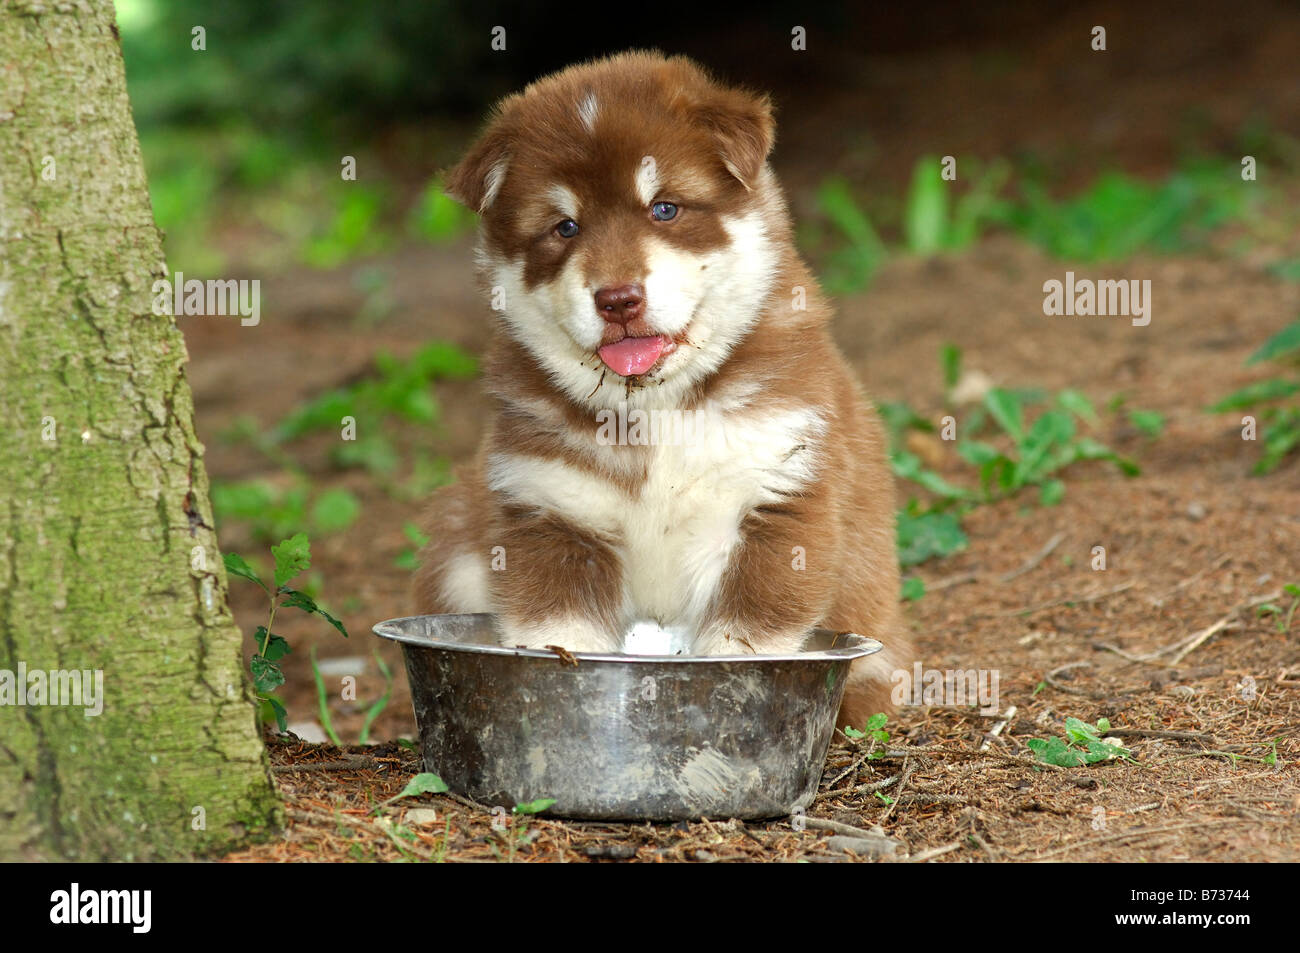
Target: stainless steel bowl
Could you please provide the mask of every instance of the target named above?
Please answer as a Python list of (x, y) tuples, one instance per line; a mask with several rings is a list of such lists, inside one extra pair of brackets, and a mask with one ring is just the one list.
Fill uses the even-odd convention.
[(576, 653), (567, 659), (548, 650), (502, 648), (490, 614), (415, 616), (375, 624), (375, 634), (402, 643), (426, 770), (438, 774), (453, 790), (485, 803), (507, 807), (544, 798), (556, 799), (551, 813), (572, 818), (643, 820), (780, 817), (809, 806), (816, 792), (851, 661), (880, 650), (879, 641), (816, 629), (802, 651), (785, 655), (723, 656), (664, 656)]

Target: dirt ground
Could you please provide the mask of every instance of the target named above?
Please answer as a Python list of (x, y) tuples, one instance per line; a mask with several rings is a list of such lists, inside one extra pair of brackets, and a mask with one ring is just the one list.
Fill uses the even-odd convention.
[[(936, 352), (950, 341), (999, 386), (1082, 389), (1099, 407), (1121, 392), (1131, 405), (1165, 414), (1166, 432), (1153, 441), (1109, 414), (1093, 435), (1140, 462), (1143, 473), (1129, 480), (1099, 463), (1073, 467), (1062, 504), (1041, 509), (1031, 496), (981, 508), (968, 519), (969, 549), (919, 568), (929, 592), (905, 611), (926, 667), (999, 670), (1002, 711), (1017, 711), (985, 751), (979, 750), (995, 721), (969, 709), (905, 707), (890, 724), (889, 755), (878, 759), (838, 737), (805, 831), (788, 820), (657, 825), (577, 824), (536, 817), (512, 833), (493, 830), (488, 811), (461, 798), (431, 795), (390, 804), (382, 813), (413, 836), (370, 818), (376, 803), (396, 794), (419, 767), (415, 753), (394, 743), (345, 749), (272, 741), (272, 761), (289, 812), (285, 838), (229, 856), (230, 860), (383, 859), (499, 860), (856, 860), (832, 836), (875, 826), (902, 843), (895, 860), (1300, 861), (1300, 621), (1284, 634), (1250, 606), (1300, 577), (1300, 463), (1294, 458), (1267, 478), (1249, 475), (1259, 445), (1240, 440), (1238, 420), (1202, 408), (1259, 375), (1242, 362), (1263, 340), (1300, 314), (1300, 284), (1271, 277), (1263, 266), (1300, 251), (1294, 216), (1288, 226), (1240, 246), (1231, 232), (1202, 253), (1093, 266), (1054, 260), (1011, 236), (992, 235), (962, 254), (930, 260), (893, 257), (866, 292), (841, 299), (835, 335), (870, 393), (937, 417), (943, 406)], [(1193, 16), (1169, 25), (1164, 63), (1106, 80), (1065, 69), (1057, 80), (1091, 119), (1015, 82), (1014, 67), (987, 69), (993, 41), (870, 61), (860, 87), (782, 107), (789, 120), (775, 161), (800, 211), (820, 177), (838, 171), (860, 182), (904, 176), (916, 151), (1067, 155), (1072, 141), (1101, 141), (1102, 149), (1058, 162), (1066, 176), (1114, 160), (1137, 172), (1168, 169), (1187, 124), (1187, 82), (1204, 84), (1197, 117), (1203, 142), (1227, 137), (1235, 120), (1259, 110), (1299, 116), (1300, 85), (1267, 82), (1300, 43), (1300, 14), (1280, 14), (1249, 59), (1195, 56), (1206, 43), (1232, 53), (1232, 39)], [(377, 347), (405, 355), (430, 338), (449, 339), (476, 353), (489, 337), (489, 316), (469, 278), (469, 245), (412, 247), (364, 264), (387, 271), (397, 308), (376, 327), (358, 329), (354, 265), (334, 272), (295, 272), (263, 280), (263, 325), (249, 330), (212, 318), (184, 319), (200, 426), (214, 479), (242, 479), (271, 471), (255, 451), (217, 438), (236, 416), (250, 413), (268, 427), (295, 404), (364, 371)], [(319, 486), (347, 485), (365, 504), (357, 526), (312, 544), (327, 600), (353, 632), (348, 644), (305, 617), (282, 626), (295, 649), (286, 666), (290, 721), (311, 721), (316, 707), (306, 647), (317, 643), (322, 657), (360, 656), (359, 697), (368, 702), (383, 692), (368, 626), (413, 611), (406, 573), (393, 565), (419, 505), (391, 500), (360, 476), (332, 471), (320, 452), (311, 467)], [(1071, 269), (1082, 275), (1152, 279), (1151, 325), (1133, 328), (1126, 318), (1044, 317), (1042, 282)], [(1108, 719), (1135, 757), (1076, 769), (1036, 767), (1025, 741), (1059, 736), (1066, 716)], [(455, 461), (474, 451), (486, 407), (475, 381), (439, 385), (445, 419), (428, 448)], [(399, 676), (394, 698), (372, 730), (379, 740), (415, 735), (399, 652), (386, 643), (377, 649)], [(874, 141), (898, 150), (896, 163), (851, 140), (843, 117), (865, 115)], [(946, 476), (969, 480), (969, 471), (941, 441), (919, 447)], [(262, 621), (252, 587), (234, 585), (232, 603), (246, 633)], [(364, 706), (334, 702), (333, 719), (344, 740), (356, 740)], [(1078, 24), (1063, 22), (1026, 56), (1050, 56)], [(1175, 664), (1172, 651), (1143, 662), (1142, 655), (1213, 629)], [(1019, 88), (1016, 109), (978, 109), (978, 103)], [(235, 527), (222, 533), (223, 547), (246, 553), (254, 546)], [(408, 807), (435, 808), (437, 821), (403, 819)], [(1094, 546), (1106, 547), (1106, 570), (1091, 568)], [(1189, 63), (1215, 64), (1193, 76)], [(956, 145), (937, 144), (956, 128)]]

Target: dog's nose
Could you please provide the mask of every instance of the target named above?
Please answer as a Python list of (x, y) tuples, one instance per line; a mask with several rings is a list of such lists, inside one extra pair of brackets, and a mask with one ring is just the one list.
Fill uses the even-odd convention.
[(625, 325), (643, 315), (644, 289), (640, 284), (626, 284), (619, 286), (602, 288), (595, 293), (595, 302), (598, 313), (607, 321), (615, 322)]

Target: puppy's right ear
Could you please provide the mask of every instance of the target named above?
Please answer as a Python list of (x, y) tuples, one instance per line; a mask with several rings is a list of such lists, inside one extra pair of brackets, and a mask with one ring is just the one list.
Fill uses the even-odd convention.
[(509, 135), (497, 120), (483, 133), (457, 165), (445, 174), (444, 190), (447, 195), (480, 214), (484, 213), (491, 205), (504, 182), (510, 161)]

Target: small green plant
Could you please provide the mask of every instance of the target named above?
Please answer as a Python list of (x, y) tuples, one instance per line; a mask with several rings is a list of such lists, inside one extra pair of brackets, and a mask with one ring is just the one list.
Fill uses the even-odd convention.
[(1028, 487), (1038, 487), (1040, 504), (1053, 506), (1065, 496), (1065, 484), (1056, 474), (1076, 462), (1086, 460), (1110, 461), (1126, 476), (1135, 476), (1141, 471), (1137, 464), (1091, 438), (1078, 436), (1075, 419), (1096, 418), (1084, 395), (1071, 391), (1062, 392), (1051, 407), (1040, 414), (1031, 425), (1024, 421), (1024, 401), (1016, 392), (994, 388), (985, 395), (984, 406), (1011, 444), (1011, 450), (1001, 450), (986, 442), (969, 439), (958, 442), (956, 450), (964, 459), (978, 467), (984, 502), (1007, 498)]
[(381, 697), (369, 706), (365, 715), (358, 742), (361, 746), (368, 744), (370, 728), (375, 718), (385, 710), (391, 697), (394, 683), (393, 675), (391, 670), (376, 650), (373, 655), (379, 670), (385, 681), (385, 690)]
[(943, 165), (937, 156), (924, 156), (915, 163), (903, 215), (903, 232), (905, 245), (910, 252), (923, 255), (964, 248), (976, 240), (987, 222), (1006, 216), (1005, 203), (996, 197), (1006, 183), (1010, 173), (1010, 165), (1000, 160), (978, 167), (972, 160), (965, 160), (963, 170), (974, 168), (967, 176), (974, 184), (952, 201), (949, 197), (956, 187), (953, 181), (945, 181), (942, 175)]
[(823, 269), (825, 286), (832, 293), (847, 293), (865, 287), (888, 256), (887, 250), (865, 212), (861, 210), (854, 199), (846, 181), (839, 178), (832, 178), (824, 182), (818, 191), (817, 200), (820, 211), (837, 231), (845, 244), (830, 254)]
[(519, 815), (535, 815), (543, 812), (554, 806), (556, 799), (550, 798), (542, 798), (527, 802), (517, 803), (512, 809), (512, 813)]
[(1269, 360), (1287, 369), (1289, 373), (1254, 382), (1230, 394), (1209, 408), (1212, 413), (1258, 409), (1258, 418), (1263, 425), (1260, 435), (1264, 450), (1253, 471), (1261, 475), (1275, 470), (1290, 453), (1300, 446), (1300, 405), (1286, 400), (1300, 392), (1300, 319), (1293, 322), (1271, 337), (1247, 359), (1247, 367)]
[[(958, 187), (943, 178), (941, 161), (932, 155), (917, 159), (901, 217), (902, 244), (908, 252), (926, 255), (963, 248), (971, 244), (988, 224), (1005, 218), (1007, 213), (997, 195), (1009, 177), (1010, 165), (1000, 160), (981, 165), (970, 159), (964, 168), (971, 170), (963, 179), (974, 184), (951, 197)], [(840, 177), (826, 180), (817, 192), (818, 208), (838, 236), (839, 245), (827, 256), (823, 270), (825, 287), (832, 293), (848, 293), (864, 288), (891, 253), (856, 200), (847, 182)]]
[(335, 746), (342, 747), (342, 742), (333, 727), (331, 714), (328, 705), (328, 692), (317, 659), (315, 646), (313, 646), (310, 653), (310, 661), (317, 694), (318, 714), (321, 725), (327, 736)]
[(956, 513), (923, 508), (914, 498), (897, 514), (897, 546), (900, 565), (906, 567), (922, 563), (932, 558), (947, 556), (965, 549), (969, 541)]
[(1041, 762), (1062, 767), (1072, 767), (1120, 758), (1132, 761), (1129, 750), (1101, 740), (1111, 727), (1107, 718), (1100, 718), (1094, 726), (1075, 718), (1068, 717), (1065, 726), (1066, 736), (1047, 739), (1030, 739), (1025, 742)]
[(449, 787), (438, 775), (426, 772), (415, 774), (401, 792), (379, 803), (372, 811), (372, 815), (380, 813), (383, 809), (404, 798), (429, 794), (437, 794), (449, 792)]
[(273, 584), (269, 586), (243, 557), (236, 553), (227, 553), (222, 556), (227, 573), (255, 582), (267, 595), (270, 603), (267, 623), (256, 630), (257, 652), (250, 658), (249, 668), (258, 702), (259, 718), (263, 723), (276, 722), (281, 732), (287, 728), (287, 716), (283, 705), (273, 694), (286, 680), (278, 662), (291, 652), (287, 640), (273, 632), (275, 617), (279, 608), (293, 608), (320, 615), (346, 638), (348, 634), (342, 623), (319, 605), (305, 592), (289, 587), (288, 583), (310, 567), (310, 545), (306, 533), (299, 533), (270, 548), (274, 561)]
[(887, 715), (879, 713), (870, 717), (861, 731), (847, 725), (843, 729), (845, 736), (855, 741), (870, 737), (870, 744), (867, 755), (867, 760), (873, 760), (884, 757), (887, 752), (887, 744), (890, 738), (890, 733), (884, 729), (887, 722)]
[(1300, 584), (1293, 583), (1284, 585), (1283, 592), (1292, 597), (1289, 607), (1272, 603), (1265, 603), (1257, 607), (1257, 617), (1271, 616), (1275, 617), (1277, 630), (1281, 635), (1289, 631), (1300, 602)]
[[(1138, 474), (1138, 465), (1094, 439), (1079, 434), (1079, 425), (1096, 425), (1100, 419), (1086, 395), (1074, 390), (1061, 390), (1031, 424), (1026, 424), (1026, 408), (1046, 401), (1046, 395), (1034, 390), (990, 389), (979, 406), (964, 417), (955, 451), (978, 469), (979, 488), (958, 485), (924, 465), (920, 457), (906, 448), (905, 437), (910, 430), (932, 433), (936, 427), (902, 402), (883, 402), (877, 406), (890, 438), (890, 463), (895, 476), (919, 485), (931, 495), (927, 504), (912, 497), (897, 515), (897, 542), (900, 566), (907, 567), (961, 551), (969, 544), (961, 521), (973, 507), (1014, 496), (1027, 488), (1038, 487), (1041, 505), (1055, 505), (1065, 496), (1065, 485), (1059, 473), (1082, 459), (1112, 462), (1126, 477)], [(961, 350), (950, 344), (940, 349), (945, 391), (950, 394), (961, 374)], [(1148, 433), (1164, 424), (1160, 415), (1140, 416), (1145, 412), (1131, 411)], [(925, 593), (918, 580), (904, 587), (904, 599), (918, 599)]]

